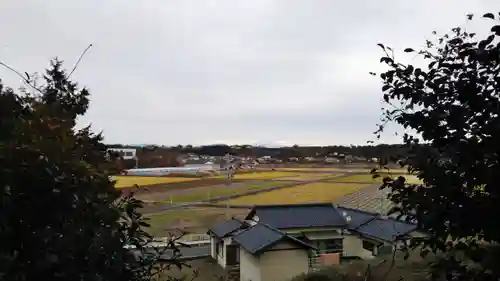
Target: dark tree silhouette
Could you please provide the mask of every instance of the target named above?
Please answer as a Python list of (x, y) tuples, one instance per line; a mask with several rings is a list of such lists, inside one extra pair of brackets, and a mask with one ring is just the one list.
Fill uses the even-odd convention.
[[(381, 74), (383, 97), (387, 105), (378, 133), (382, 131), (387, 122), (395, 122), (408, 129), (413, 129), (420, 135), (424, 145), (415, 146), (419, 138), (406, 133), (403, 138), (410, 155), (402, 164), (409, 164), (409, 170), (423, 180), (423, 185), (406, 184), (403, 177), (396, 179), (385, 178), (383, 186), (392, 188), (391, 199), (399, 205), (394, 211), (406, 216), (410, 220), (416, 220), (421, 228), (430, 233), (430, 238), (424, 241), (423, 255), (428, 252), (444, 253), (445, 258), (433, 264), (435, 273), (451, 280), (496, 280), (500, 277), (499, 252), (493, 246), (500, 241), (500, 229), (497, 221), (500, 214), (500, 69), (500, 26), (497, 21), (500, 16), (488, 13), (483, 16), (494, 23), (486, 38), (480, 39), (474, 34), (460, 28), (454, 28), (450, 34), (439, 36), (434, 32), (436, 41), (426, 41), (426, 47), (421, 50), (408, 48), (403, 51), (423, 58), (428, 64), (422, 67), (397, 62), (392, 48), (379, 44), (384, 52), (381, 62), (388, 66), (389, 70)], [(470, 21), (474, 16), (468, 15)]]
[(117, 167), (107, 158), (106, 147), (102, 142), (102, 135), (92, 133), (89, 127), (75, 130), (76, 118), (85, 113), (89, 105), (89, 92), (85, 89), (79, 89), (76, 84), (68, 80), (60, 61), (54, 60), (45, 75), (45, 84), (33, 93), (16, 94), (12, 89), (0, 86), (0, 242), (0, 280), (148, 280), (152, 278), (153, 259), (138, 258), (124, 245), (134, 245), (138, 251), (152, 238), (140, 228), (148, 225), (137, 211), (142, 203), (129, 196), (121, 197), (109, 176), (117, 172)]

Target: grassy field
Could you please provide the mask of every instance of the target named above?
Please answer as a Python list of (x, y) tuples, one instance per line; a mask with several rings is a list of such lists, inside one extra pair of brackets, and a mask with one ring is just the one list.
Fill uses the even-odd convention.
[(333, 202), (348, 194), (352, 193), (366, 186), (365, 184), (346, 184), (324, 183), (314, 183), (287, 188), (266, 192), (258, 194), (240, 197), (222, 202), (223, 203), (238, 205), (244, 205), (287, 204), (303, 203), (324, 202)]
[(275, 187), (281, 185), (292, 183), (293, 182), (281, 181), (278, 182), (274, 181), (269, 181), (256, 184), (245, 184), (234, 187), (217, 186), (213, 188), (209, 187), (205, 187), (193, 190), (188, 193), (173, 194), (167, 199), (162, 202), (183, 203), (192, 202), (197, 201), (206, 200), (210, 198), (228, 196), (246, 192), (251, 191)]
[(121, 188), (130, 187), (136, 184), (140, 186), (145, 186), (161, 184), (173, 183), (193, 181), (200, 180), (196, 178), (178, 177), (160, 177), (138, 176), (115, 176), (113, 180), (116, 180), (115, 188)]
[(192, 230), (194, 232), (201, 233), (207, 230), (211, 226), (220, 221), (228, 219), (232, 216), (241, 217), (245, 216), (249, 210), (247, 209), (228, 209), (224, 208), (190, 207), (192, 208), (177, 209), (150, 214), (145, 215), (150, 225), (148, 232), (154, 236), (159, 237), (167, 236), (167, 229), (179, 228)]
[[(356, 175), (351, 175), (344, 177), (340, 177), (336, 179), (329, 180), (329, 182), (356, 182), (377, 183), (381, 183), (383, 178), (387, 175), (381, 174), (380, 173), (381, 177), (373, 179), (372, 175), (370, 174), (358, 174)], [(417, 184), (422, 182), (414, 175), (396, 174), (391, 174), (390, 176), (394, 178), (396, 178), (399, 176), (403, 176), (405, 177), (407, 182)]]
[(189, 280), (198, 281), (213, 281), (230, 280), (226, 271), (211, 258), (201, 259), (185, 262), (189, 266), (185, 266), (180, 269), (175, 266), (173, 266), (162, 274), (156, 281), (165, 281), (180, 280), (191, 281)]

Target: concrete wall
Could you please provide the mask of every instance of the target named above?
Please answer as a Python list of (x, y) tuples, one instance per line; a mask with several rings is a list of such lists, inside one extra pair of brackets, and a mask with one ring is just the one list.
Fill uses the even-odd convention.
[[(260, 263), (259, 259), (241, 247), (239, 252), (240, 258), (240, 281), (261, 281), (261, 276)], [(267, 281), (269, 280), (262, 280)]]
[(295, 276), (309, 272), (309, 262), (308, 249), (300, 248), (295, 244), (287, 243), (280, 243), (271, 249), (263, 253), (260, 257), (260, 268), (262, 281), (287, 281)]

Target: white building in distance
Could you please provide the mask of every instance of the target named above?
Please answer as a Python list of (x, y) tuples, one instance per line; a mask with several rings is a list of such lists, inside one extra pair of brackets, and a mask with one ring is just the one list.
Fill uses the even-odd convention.
[(111, 151), (117, 153), (126, 160), (132, 159), (136, 159), (137, 151), (135, 148), (109, 148), (108, 151)]

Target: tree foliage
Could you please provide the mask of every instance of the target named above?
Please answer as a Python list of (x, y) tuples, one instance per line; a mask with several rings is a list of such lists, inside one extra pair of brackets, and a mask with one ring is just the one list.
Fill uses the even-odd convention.
[(409, 156), (402, 165), (409, 165), (409, 170), (423, 180), (423, 185), (407, 185), (403, 176), (396, 179), (385, 178), (383, 186), (392, 188), (391, 199), (399, 206), (393, 210), (407, 216), (407, 219), (417, 221), (420, 227), (430, 233), (430, 238), (425, 241), (423, 253), (429, 251), (445, 253), (445, 259), (434, 265), (435, 273), (443, 273), (447, 279), (462, 280), (497, 280), (500, 276), (499, 253), (494, 246), (500, 241), (500, 229), (497, 222), (500, 211), (499, 183), (500, 179), (500, 25), (498, 20), (500, 16), (489, 13), (482, 16), (494, 24), (485, 38), (479, 39), (477, 35), (459, 27), (452, 29), (450, 34), (439, 36), (434, 32), (435, 40), (428, 40), (421, 51), (408, 48), (403, 51), (419, 57), (427, 64), (419, 67), (398, 62), (392, 49), (379, 43), (385, 55), (379, 60), (390, 68), (381, 74), (383, 97), (387, 107), (384, 111), (380, 133), (387, 122), (394, 122), (417, 132), (425, 145), (418, 145), (419, 139), (409, 134), (404, 135), (403, 140), (409, 150)]
[(150, 280), (153, 263), (133, 256), (131, 251), (123, 247), (132, 244), (139, 250), (152, 238), (141, 229), (147, 224), (137, 210), (143, 204), (130, 196), (121, 197), (110, 177), (118, 169), (106, 156), (106, 147), (102, 141), (102, 135), (92, 133), (89, 127), (75, 130), (76, 118), (85, 113), (89, 105), (89, 93), (85, 88), (80, 89), (76, 83), (69, 81), (60, 61), (54, 60), (44, 76), (45, 84), (32, 93), (17, 94), (11, 89), (0, 85), (0, 242), (0, 280)]

